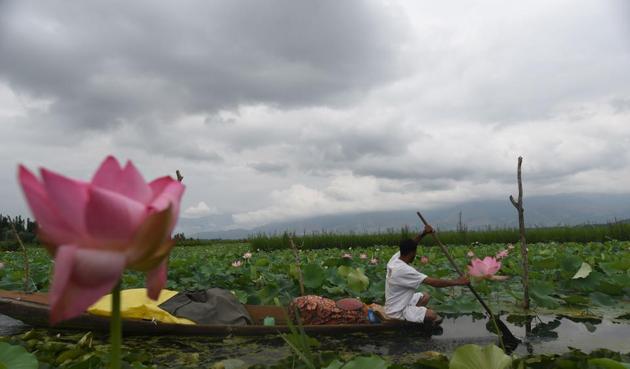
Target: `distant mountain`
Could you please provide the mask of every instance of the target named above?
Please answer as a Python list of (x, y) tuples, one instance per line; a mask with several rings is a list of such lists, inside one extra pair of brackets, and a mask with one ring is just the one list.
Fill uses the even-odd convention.
[[(456, 229), (459, 221), (459, 213), (462, 212), (462, 223), (471, 230), (489, 227), (517, 227), (517, 213), (507, 198), (504, 200), (492, 200), (468, 202), (453, 206), (435, 209), (405, 209), (389, 211), (326, 215), (269, 224), (251, 229), (237, 228), (233, 222), (231, 215), (217, 215), (195, 219), (181, 219), (177, 231), (196, 238), (207, 239), (232, 239), (245, 238), (252, 234), (261, 233), (279, 233), (289, 230), (297, 233), (327, 231), (340, 233), (355, 232), (361, 233), (372, 232), (383, 232), (389, 229), (398, 229), (406, 225), (412, 228), (420, 227), (415, 211), (422, 210), (427, 219), (434, 225), (443, 230)], [(602, 223), (630, 218), (630, 194), (571, 194), (546, 196), (526, 197), (524, 201), (526, 226), (530, 227), (539, 226), (572, 225), (591, 223)]]

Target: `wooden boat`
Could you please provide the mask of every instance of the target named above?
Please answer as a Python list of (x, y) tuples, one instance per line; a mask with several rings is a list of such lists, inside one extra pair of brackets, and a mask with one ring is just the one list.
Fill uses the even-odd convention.
[[(123, 319), (123, 332), (128, 335), (179, 335), (222, 336), (234, 335), (241, 336), (251, 336), (282, 333), (290, 332), (289, 328), (286, 324), (286, 311), (283, 307), (259, 305), (245, 305), (255, 324), (242, 326), (224, 325), (193, 325), (173, 324), (137, 319)], [(35, 293), (29, 294), (18, 292), (0, 290), (0, 313), (21, 321), (31, 326), (56, 329), (84, 330), (109, 332), (109, 318), (87, 314), (51, 326), (49, 322), (49, 308), (47, 295), (43, 293)], [(307, 334), (341, 334), (359, 332), (369, 333), (399, 331), (403, 330), (430, 335), (430, 330), (423, 325), (401, 321), (389, 321), (385, 323), (369, 324), (308, 325), (302, 326)], [(264, 317), (274, 317), (276, 326), (263, 326)]]

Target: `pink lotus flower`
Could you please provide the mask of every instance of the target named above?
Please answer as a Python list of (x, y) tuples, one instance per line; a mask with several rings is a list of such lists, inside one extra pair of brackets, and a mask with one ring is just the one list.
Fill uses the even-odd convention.
[(496, 259), (499, 260), (500, 260), (508, 256), (509, 254), (508, 250), (503, 250), (496, 254)]
[(166, 175), (147, 184), (130, 160), (122, 169), (115, 157), (109, 156), (103, 162), (89, 183), (71, 179), (42, 168), (40, 180), (23, 166), (19, 166), (19, 180), (29, 206), (39, 226), (38, 236), (55, 259), (54, 271), (50, 297), (52, 323), (78, 316), (102, 296), (110, 292), (118, 282), (125, 268), (147, 272), (147, 286), (149, 298), (157, 299), (166, 282), (167, 261), (173, 242), (170, 236), (177, 219), (184, 186)]
[(247, 252), (243, 254), (242, 258), (248, 260), (246, 259), (250, 259), (252, 257), (252, 253), (251, 252)]
[(471, 276), (484, 279), (485, 278), (491, 278), (495, 274), (496, 274), (501, 267), (501, 262), (499, 262), (493, 257), (488, 256), (481, 260), (477, 258), (472, 259), (471, 263), (468, 267), (468, 272)]
[(342, 253), (342, 258), (348, 259), (352, 259), (352, 255), (349, 253), (344, 253), (343, 255)]
[(373, 265), (374, 265), (378, 264), (378, 260), (377, 258), (374, 258), (370, 259), (369, 263)]
[(364, 260), (368, 259), (368, 255), (364, 253), (363, 253), (361, 254), (360, 255), (360, 259), (362, 260)]
[(475, 256), (474, 252), (471, 250), (469, 252), (468, 250), (467, 256), (471, 258)]
[(510, 242), (507, 246), (507, 248), (510, 250), (512, 250), (516, 247), (512, 244)]
[(425, 265), (429, 263), (429, 258), (426, 256), (422, 256), (420, 259), (420, 263)]
[(237, 268), (241, 266), (242, 265), (242, 261), (241, 260), (237, 260), (233, 262), (232, 262), (231, 266), (232, 264), (232, 266)]

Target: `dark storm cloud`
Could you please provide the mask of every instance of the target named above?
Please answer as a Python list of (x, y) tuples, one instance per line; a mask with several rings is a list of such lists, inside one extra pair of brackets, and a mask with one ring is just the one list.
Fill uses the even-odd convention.
[(390, 8), (368, 1), (244, 1), (188, 1), (173, 3), (143, 1), (133, 2), (41, 2), (17, 1), (5, 5), (0, 17), (2, 28), (0, 39), (0, 75), (16, 92), (51, 100), (49, 115), (70, 126), (95, 127), (101, 128), (158, 115), (164, 120), (184, 113), (207, 112), (233, 108), (241, 104), (263, 103), (280, 107), (304, 106), (325, 104), (345, 105), (371, 88), (400, 75), (399, 50), (407, 30)]
[(165, 123), (158, 121), (152, 121), (134, 125), (126, 125), (117, 130), (112, 133), (113, 139), (118, 146), (131, 149), (133, 148), (140, 149), (150, 154), (165, 157), (172, 157), (179, 158), (193, 162), (214, 163), (220, 163), (224, 162), (224, 158), (211, 147), (206, 147), (195, 140), (194, 135), (187, 135), (178, 127), (173, 127), (170, 129), (156, 129), (156, 126), (165, 126)]
[(395, 125), (388, 130), (380, 125), (378, 130), (359, 127), (344, 128), (343, 126), (337, 127), (331, 127), (316, 137), (305, 135), (294, 149), (296, 152), (293, 156), (302, 170), (320, 172), (328, 170), (355, 168), (363, 161), (382, 160), (387, 161), (391, 164), (400, 157), (404, 156), (407, 151), (408, 145), (414, 140)]

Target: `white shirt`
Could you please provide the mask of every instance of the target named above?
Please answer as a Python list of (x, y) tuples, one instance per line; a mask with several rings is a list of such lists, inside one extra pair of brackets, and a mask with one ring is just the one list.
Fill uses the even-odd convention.
[(406, 263), (400, 259), (400, 252), (396, 252), (389, 261), (387, 265), (387, 270), (385, 292), (386, 301), (385, 304), (385, 310), (386, 314), (394, 318), (400, 319), (402, 315), (402, 311), (410, 304), (416, 290), (427, 276)]

